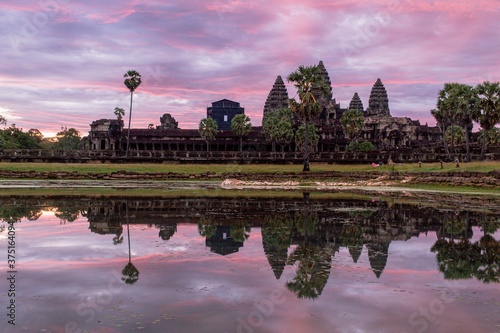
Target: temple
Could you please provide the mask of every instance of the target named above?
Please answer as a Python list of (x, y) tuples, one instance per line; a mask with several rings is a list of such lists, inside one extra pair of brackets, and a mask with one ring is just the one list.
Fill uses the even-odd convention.
[(240, 103), (236, 102), (227, 99), (223, 99), (212, 103), (212, 106), (207, 108), (207, 118), (213, 118), (217, 123), (219, 130), (231, 130), (231, 122), (234, 117), (239, 114), (244, 114), (244, 108), (240, 107)]
[[(337, 152), (345, 151), (350, 140), (344, 132), (340, 123), (340, 118), (345, 111), (354, 109), (362, 111), (365, 118), (364, 127), (357, 137), (364, 141), (370, 141), (379, 151), (405, 148), (409, 149), (438, 147), (442, 139), (442, 132), (440, 128), (426, 125), (421, 125), (419, 121), (404, 117), (393, 117), (390, 112), (388, 92), (379, 77), (375, 82), (368, 97), (368, 106), (365, 110), (361, 96), (355, 92), (348, 106), (344, 108), (337, 102), (333, 92), (331, 78), (323, 62), (319, 61), (318, 66), (320, 74), (329, 88), (326, 94), (314, 92), (321, 106), (321, 112), (313, 122), (316, 126), (320, 137), (314, 153)], [(231, 130), (231, 121), (234, 115), (246, 113), (238, 102), (227, 99), (214, 101), (206, 111), (206, 115), (216, 120), (219, 131), (215, 138), (209, 142), (202, 139), (197, 129), (179, 129), (177, 121), (169, 114), (164, 114), (160, 119), (161, 125), (145, 129), (130, 129), (130, 148), (134, 151), (162, 152), (161, 156), (167, 156), (171, 152), (235, 151), (239, 150), (239, 138)], [(128, 133), (121, 119), (101, 119), (93, 122), (87, 139), (90, 151), (110, 151), (118, 155), (125, 150)], [(263, 105), (263, 121), (269, 113), (288, 107), (289, 95), (282, 77), (278, 74)], [(243, 150), (250, 152), (271, 152), (274, 147), (272, 143), (266, 139), (262, 127), (254, 126), (251, 133), (245, 138)], [(283, 152), (297, 152), (298, 148), (292, 141)]]

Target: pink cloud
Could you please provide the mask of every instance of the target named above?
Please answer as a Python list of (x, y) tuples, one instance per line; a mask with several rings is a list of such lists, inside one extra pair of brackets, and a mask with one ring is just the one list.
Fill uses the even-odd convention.
[[(67, 2), (28, 38), (22, 33), (39, 8), (28, 4), (9, 1), (0, 5), (13, 19), (1, 21), (0, 28), (18, 43), (17, 49), (6, 47), (0, 50), (3, 59), (15, 59), (15, 65), (6, 61), (0, 65), (0, 106), (11, 111), (17, 125), (26, 128), (35, 127), (48, 132), (61, 125), (71, 123), (84, 133), (89, 130), (88, 124), (97, 118), (111, 117), (114, 106), (128, 107), (128, 93), (122, 82), (122, 73), (131, 68), (139, 70), (145, 79), (138, 91), (137, 111), (133, 126), (145, 126), (149, 123), (157, 123), (163, 113), (169, 112), (179, 121), (181, 128), (196, 128), (198, 121), (205, 116), (207, 106), (218, 98), (236, 99), (247, 111), (255, 125), (259, 124), (265, 99), (277, 75), (285, 77), (300, 65), (311, 65), (323, 60), (332, 80), (335, 97), (342, 107), (347, 106), (353, 94), (357, 91), (366, 105), (371, 85), (380, 77), (388, 90), (393, 115), (429, 119), (429, 112), (435, 105), (435, 96), (441, 85), (450, 81), (476, 84), (485, 80), (499, 80), (500, 64), (496, 55), (500, 53), (497, 3), (490, 0), (481, 0), (476, 2), (443, 0), (427, 1), (372, 1), (369, 5), (353, 1), (274, 1), (263, 3), (248, 1), (208, 1), (197, 3), (175, 1), (166, 5), (161, 1), (149, 0), (121, 4), (110, 2)], [(345, 42), (353, 42), (354, 50), (346, 50)], [(187, 100), (185, 104), (176, 104), (174, 100)], [(293, 96), (294, 90), (289, 85), (289, 94)], [(38, 114), (34, 117), (27, 117), (27, 113)]]

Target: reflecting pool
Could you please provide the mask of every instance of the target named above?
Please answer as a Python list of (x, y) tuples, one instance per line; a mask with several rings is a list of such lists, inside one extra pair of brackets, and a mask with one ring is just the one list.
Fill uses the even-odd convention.
[[(196, 193), (152, 198), (128, 197), (67, 198), (47, 197), (0, 197), (0, 245), (4, 264), (0, 295), (2, 313), (1, 332), (297, 332), (500, 332), (500, 286), (499, 282), (500, 238), (500, 206), (495, 198), (417, 198), (295, 192), (222, 196), (200, 191)], [(9, 226), (15, 226), (15, 266), (8, 268)], [(9, 324), (9, 305), (15, 300), (15, 326)], [(11, 275), (15, 275), (15, 296), (9, 292)]]

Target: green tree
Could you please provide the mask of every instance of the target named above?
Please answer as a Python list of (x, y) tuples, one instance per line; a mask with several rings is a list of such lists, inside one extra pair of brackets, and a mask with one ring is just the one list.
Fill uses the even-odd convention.
[(293, 140), (294, 136), (293, 127), (294, 123), (292, 110), (288, 108), (282, 108), (268, 113), (265, 118), (263, 124), (263, 130), (267, 140), (272, 141), (272, 150), (275, 151), (275, 143), (280, 143), (282, 152), (283, 152), (286, 145), (290, 144)]
[[(487, 132), (496, 126), (496, 124), (500, 123), (500, 82), (492, 82), (486, 81), (478, 85), (475, 88), (478, 100), (478, 106), (474, 118), (481, 126), (483, 130)], [(487, 144), (486, 136), (483, 136), (481, 155), (481, 160), (485, 159), (486, 148)]]
[(7, 124), (7, 120), (1, 115), (0, 116), (0, 125), (5, 125)]
[(252, 126), (251, 121), (249, 117), (243, 114), (237, 114), (231, 121), (231, 128), (234, 133), (240, 138), (240, 152), (242, 151), (243, 147), (243, 138), (249, 135), (252, 130)]
[[(486, 132), (486, 137), (487, 145), (499, 146), (500, 144), (500, 129), (495, 127)], [(484, 135), (485, 131), (481, 129), (479, 136), (479, 141), (483, 143), (484, 137)]]
[(445, 132), (446, 132), (446, 128), (449, 124), (449, 120), (445, 111), (443, 110), (438, 109), (434, 109), (430, 111), (432, 115), (436, 120), (438, 126), (441, 127), (443, 144), (445, 150), (446, 156), (450, 156), (448, 145), (446, 141), (446, 137)]
[(263, 131), (266, 138), (266, 140), (271, 141), (272, 147), (272, 148), (273, 153), (276, 149), (275, 146), (277, 141), (276, 136), (277, 138), (277, 129), (279, 120), (279, 116), (277, 112), (276, 111), (272, 111), (267, 114), (263, 121)]
[(288, 108), (284, 108), (277, 111), (278, 120), (276, 128), (276, 141), (280, 144), (282, 152), (284, 152), (285, 145), (289, 145), (293, 141), (294, 135), (293, 127), (294, 123), (292, 111)]
[(313, 124), (309, 124), (309, 131), (305, 131), (305, 124), (301, 124), (297, 129), (295, 136), (296, 145), (300, 151), (304, 151), (315, 150), (319, 141), (319, 136), (316, 128)]
[[(459, 108), (459, 101), (460, 91), (458, 83), (445, 83), (443, 88), (438, 92), (437, 109), (441, 118), (445, 121), (446, 127), (454, 125), (459, 124), (460, 119), (458, 119), (457, 112)], [(451, 146), (451, 156), (454, 160), (455, 157), (454, 152), (454, 131), (452, 131)]]
[(40, 144), (37, 138), (29, 132), (24, 132), (22, 128), (18, 128), (14, 123), (12, 125), (0, 131), (0, 148), (7, 149), (37, 149), (41, 148)]
[(114, 112), (115, 115), (120, 122), (125, 114), (125, 112), (123, 108), (115, 107)]
[(129, 155), (130, 139), (130, 134), (131, 120), (132, 110), (133, 92), (138, 88), (142, 81), (141, 76), (138, 72), (134, 70), (131, 70), (124, 74), (125, 81), (124, 79), (124, 82), (125, 86), (129, 89), (130, 93), (130, 107), (128, 127), (127, 144), (126, 149), (126, 153), (127, 157)]
[(465, 136), (463, 128), (459, 126), (455, 125), (451, 126), (449, 126), (446, 130), (445, 137), (446, 135), (446, 142), (449, 144), (453, 143), (454, 145), (458, 145), (463, 144), (465, 140)]
[[(472, 131), (474, 115), (476, 111), (477, 103), (477, 98), (473, 87), (465, 84), (453, 83), (446, 83), (440, 91), (438, 95), (438, 109), (442, 111), (448, 119), (449, 125), (453, 127), (456, 124), (463, 128), (463, 131), (461, 137), (465, 140), (466, 148), (467, 161), (470, 161), (470, 131)], [(456, 144), (456, 140), (454, 140), (455, 130), (451, 130), (451, 140), (446, 139), (447, 143), (451, 142), (452, 148)]]
[(356, 139), (361, 132), (363, 128), (364, 123), (364, 119), (363, 112), (359, 110), (354, 109), (344, 112), (341, 117), (340, 122), (342, 127), (344, 131), (347, 135), (349, 139)]
[[(292, 82), (296, 88), (299, 101), (298, 102), (294, 99), (289, 99), (290, 108), (298, 117), (304, 121), (305, 128), (309, 128), (309, 124), (321, 111), (321, 106), (314, 93), (319, 93), (326, 96), (329, 92), (329, 88), (325, 82), (323, 77), (320, 72), (318, 66), (300, 66), (296, 71), (289, 74), (287, 78), (287, 82)], [(304, 163), (303, 172), (310, 171), (309, 158), (309, 149), (308, 151), (309, 142), (308, 131), (305, 131), (304, 156)]]
[(43, 134), (37, 129), (31, 129), (28, 131), (28, 135), (34, 139), (38, 144), (41, 144), (44, 138)]
[(207, 153), (209, 150), (209, 141), (214, 139), (218, 131), (218, 127), (217, 123), (214, 119), (209, 117), (210, 118), (205, 118), (200, 121), (198, 130), (201, 137), (206, 141), (207, 145)]
[(81, 137), (80, 132), (73, 128), (69, 128), (63, 127), (61, 131), (56, 134), (56, 141), (53, 146), (53, 149), (60, 150), (81, 150)]
[(354, 141), (353, 141), (349, 143), (346, 148), (347, 151), (353, 151), (364, 152), (377, 150), (374, 144), (369, 141), (360, 142)]

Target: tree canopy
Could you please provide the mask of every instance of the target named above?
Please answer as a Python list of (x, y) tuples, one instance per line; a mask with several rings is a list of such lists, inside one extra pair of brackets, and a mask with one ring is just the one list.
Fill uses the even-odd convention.
[(209, 146), (208, 142), (214, 139), (218, 131), (218, 127), (217, 123), (213, 118), (209, 117), (210, 118), (205, 118), (200, 121), (198, 130), (200, 135), (207, 143), (207, 151), (209, 151)]
[(350, 139), (355, 139), (358, 135), (362, 131), (364, 123), (364, 116), (362, 111), (354, 109), (344, 112), (339, 120), (344, 131)]
[(231, 121), (231, 128), (234, 133), (240, 138), (240, 151), (242, 151), (243, 143), (243, 138), (249, 135), (252, 129), (252, 126), (250, 118), (244, 114), (237, 114)]
[[(483, 130), (487, 132), (500, 123), (500, 82), (493, 82), (485, 81), (475, 87), (478, 100), (477, 105), (477, 110), (475, 114), (474, 120), (480, 124)], [(483, 137), (481, 155), (481, 159), (484, 159), (486, 150), (487, 143), (486, 136)]]
[[(124, 85), (129, 89), (130, 93), (130, 106), (128, 126), (127, 142), (126, 151), (127, 157), (129, 153), (130, 141), (130, 134), (131, 122), (132, 110), (133, 92), (138, 88), (142, 81), (141, 76), (141, 74), (134, 70), (128, 70), (124, 75), (125, 80), (124, 81)], [(115, 112), (117, 112), (116, 108), (115, 107)]]

